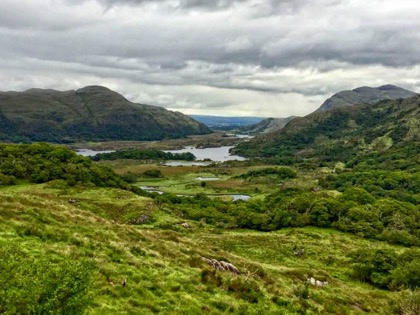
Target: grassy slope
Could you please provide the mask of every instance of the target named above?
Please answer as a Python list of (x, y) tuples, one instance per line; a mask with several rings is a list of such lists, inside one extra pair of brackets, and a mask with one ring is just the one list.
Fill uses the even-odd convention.
[[(73, 258), (91, 257), (97, 262), (98, 270), (95, 286), (90, 289), (94, 295), (93, 303), (88, 310), (88, 314), (197, 314), (205, 312), (211, 314), (239, 313), (246, 314), (287, 314), (302, 313), (305, 308), (314, 314), (345, 314), (369, 312), (380, 313), (393, 293), (376, 289), (349, 279), (349, 268), (346, 256), (351, 250), (362, 248), (401, 248), (381, 242), (367, 240), (330, 230), (314, 229), (287, 229), (270, 233), (263, 233), (247, 231), (223, 231), (195, 222), (190, 222), (191, 229), (182, 228), (177, 223), (183, 222), (156, 207), (146, 198), (116, 189), (98, 189), (67, 188), (59, 184), (14, 186), (0, 189), (0, 241), (16, 240), (32, 255), (43, 255), (49, 257), (68, 255)], [(239, 268), (243, 274), (238, 276), (219, 271), (213, 280), (201, 281), (202, 271), (209, 268), (201, 261), (200, 256), (229, 261)], [(309, 288), (310, 299), (298, 298), (304, 287), (304, 279), (310, 276), (326, 279), (331, 283), (325, 288)], [(129, 225), (126, 221), (145, 213), (153, 217), (153, 222), (140, 226)], [(293, 254), (294, 245), (306, 248), (304, 257), (298, 257)], [(253, 293), (243, 293), (250, 285), (257, 294), (258, 303), (252, 303)], [(79, 201), (73, 205), (67, 201), (72, 197)], [(126, 277), (128, 282), (124, 289), (120, 283)]]

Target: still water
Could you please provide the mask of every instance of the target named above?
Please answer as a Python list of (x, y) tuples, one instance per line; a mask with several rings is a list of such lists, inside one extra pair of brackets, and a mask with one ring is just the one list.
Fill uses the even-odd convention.
[(76, 149), (76, 153), (83, 156), (87, 157), (91, 157), (96, 155), (100, 153), (110, 153), (115, 152), (115, 150), (97, 151), (92, 150), (88, 149)]
[[(236, 201), (241, 200), (246, 201), (250, 199), (250, 195), (238, 194), (207, 194), (207, 196), (215, 198), (226, 197), (232, 198), (232, 201)], [(164, 194), (165, 194), (165, 192), (158, 189), (160, 187), (152, 186), (140, 186), (141, 189), (151, 193)], [(179, 194), (176, 196), (181, 197), (194, 197), (194, 195)]]
[(246, 159), (242, 157), (235, 155), (230, 155), (229, 150), (234, 146), (223, 146), (221, 147), (209, 148), (205, 148), (201, 149), (193, 147), (186, 147), (180, 150), (165, 150), (165, 152), (178, 153), (184, 153), (189, 152), (195, 155), (197, 160), (202, 160), (209, 159), (216, 162), (222, 162), (230, 160), (235, 160), (242, 161)]

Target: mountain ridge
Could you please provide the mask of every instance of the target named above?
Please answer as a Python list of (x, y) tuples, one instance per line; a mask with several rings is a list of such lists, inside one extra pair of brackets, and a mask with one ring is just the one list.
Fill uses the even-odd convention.
[(324, 112), (332, 109), (337, 108), (355, 105), (369, 104), (373, 104), (379, 101), (384, 100), (390, 100), (394, 99), (411, 97), (417, 94), (416, 93), (391, 84), (387, 84), (374, 88), (366, 86), (356, 88), (352, 90), (347, 90), (339, 92), (335, 94), (326, 100), (315, 112)]
[(130, 102), (122, 95), (103, 86), (93, 85), (74, 90), (61, 91), (49, 89), (32, 88), (22, 92), (9, 91), (0, 93), (0, 140), (15, 142), (41, 141), (60, 142), (111, 140), (159, 140), (165, 138), (176, 138), (196, 134), (206, 134), (212, 132), (205, 125), (179, 112), (170, 111), (161, 107)]
[(241, 127), (240, 130), (243, 132), (251, 134), (267, 133), (282, 129), (283, 128), (293, 119), (299, 117), (297, 116), (288, 116), (290, 117), (282, 118), (267, 118), (256, 124), (248, 126)]
[(380, 154), (386, 152), (391, 148), (408, 150), (420, 143), (420, 94), (410, 98), (393, 100), (384, 100), (374, 104), (361, 105), (356, 107), (343, 107), (323, 112), (315, 112), (304, 117), (294, 119), (281, 130), (258, 136), (248, 142), (239, 144), (234, 150), (236, 154), (252, 157), (277, 158), (280, 163), (291, 163), (301, 159), (309, 159), (327, 162), (345, 162), (356, 156), (364, 156), (371, 153)]

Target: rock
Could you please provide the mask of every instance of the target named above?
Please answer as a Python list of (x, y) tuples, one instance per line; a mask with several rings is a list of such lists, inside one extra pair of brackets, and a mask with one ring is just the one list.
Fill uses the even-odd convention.
[(220, 263), (224, 268), (224, 270), (227, 270), (233, 273), (238, 274), (240, 273), (238, 269), (232, 264), (224, 261), (220, 261)]
[(304, 249), (295, 249), (294, 251), (294, 255), (298, 256), (300, 257), (304, 255), (305, 251)]
[(228, 262), (224, 261), (219, 261), (215, 259), (210, 259), (203, 257), (202, 256), (203, 261), (207, 263), (209, 265), (217, 270), (224, 271), (228, 271), (236, 274), (240, 274), (240, 271), (232, 264)]
[(180, 224), (181, 226), (187, 229), (191, 229), (192, 228), (191, 225), (186, 222), (184, 222)]
[(311, 277), (307, 279), (308, 280), (306, 281), (312, 285), (314, 285), (320, 287), (324, 287), (328, 285), (328, 281), (324, 281), (316, 280), (315, 278)]
[(146, 215), (147, 214), (142, 214), (142, 215), (138, 217), (138, 218), (133, 221), (134, 224), (142, 224), (150, 220), (150, 216)]

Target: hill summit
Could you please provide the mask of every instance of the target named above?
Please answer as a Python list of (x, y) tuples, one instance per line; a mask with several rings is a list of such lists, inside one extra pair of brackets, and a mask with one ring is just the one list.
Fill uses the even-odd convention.
[(393, 85), (389, 84), (374, 88), (370, 87), (361, 87), (351, 90), (342, 91), (333, 95), (333, 96), (327, 99), (316, 112), (323, 112), (334, 109), (354, 105), (373, 104), (379, 101), (386, 100), (390, 100), (402, 98), (407, 98), (416, 95), (416, 93)]
[(211, 133), (210, 129), (203, 124), (181, 113), (167, 110), (161, 107), (134, 103), (130, 102), (123, 96), (105, 87), (99, 86), (88, 86), (77, 90), (61, 91), (46, 89), (32, 89), (22, 92), (0, 92), (0, 140), (16, 142), (27, 141), (71, 142), (76, 141), (123, 140), (159, 140), (165, 138), (175, 138), (189, 135)]

